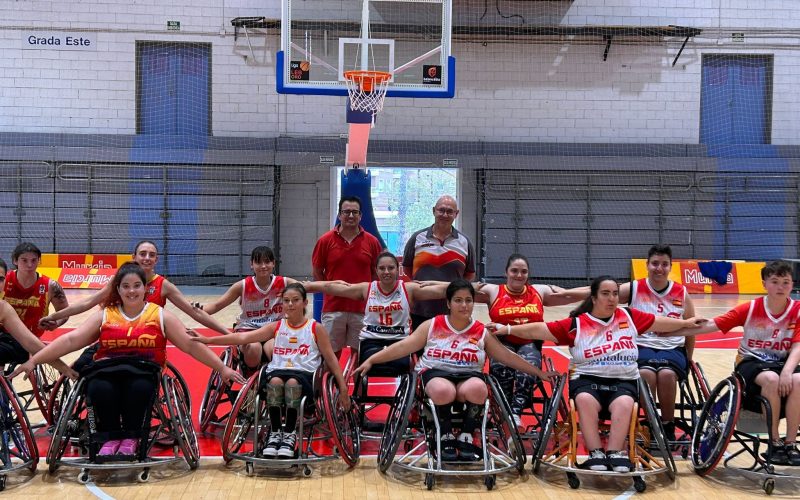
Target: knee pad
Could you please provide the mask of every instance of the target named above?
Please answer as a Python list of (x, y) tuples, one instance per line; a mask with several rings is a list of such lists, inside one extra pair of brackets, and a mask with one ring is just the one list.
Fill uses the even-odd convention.
[(266, 397), (268, 406), (274, 406), (281, 407), (283, 403), (284, 395), (284, 386), (282, 385), (268, 384), (266, 390)]
[(290, 408), (299, 409), (301, 404), (302, 396), (302, 386), (298, 384), (294, 385), (285, 384), (285, 402), (287, 407)]

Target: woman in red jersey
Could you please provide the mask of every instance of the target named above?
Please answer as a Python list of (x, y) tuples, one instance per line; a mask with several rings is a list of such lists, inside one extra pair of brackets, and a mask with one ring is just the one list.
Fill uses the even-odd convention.
[[(141, 368), (137, 361), (147, 361), (162, 367), (166, 365), (166, 340), (170, 341), (199, 361), (220, 372), (226, 381), (245, 381), (240, 375), (223, 365), (219, 358), (207, 347), (191, 341), (184, 327), (177, 318), (154, 303), (145, 301), (146, 277), (144, 270), (137, 264), (130, 262), (121, 266), (111, 282), (111, 291), (101, 310), (94, 313), (81, 325), (71, 332), (61, 336), (16, 369), (12, 376), (32, 370), (37, 364), (51, 361), (97, 341), (99, 348), (94, 356), (95, 366), (98, 370), (87, 383), (86, 390), (96, 418), (97, 431), (110, 437), (99, 449), (99, 456), (121, 455), (128, 456), (136, 455), (138, 441), (129, 436), (139, 435), (146, 424), (152, 402), (158, 388), (157, 378)], [(103, 362), (101, 369), (96, 362)]]

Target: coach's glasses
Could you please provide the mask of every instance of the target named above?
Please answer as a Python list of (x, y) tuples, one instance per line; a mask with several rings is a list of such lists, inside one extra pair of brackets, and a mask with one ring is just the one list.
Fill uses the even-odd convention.
[(455, 214), (456, 210), (453, 209), (437, 208), (435, 210), (438, 214), (442, 215), (451, 216)]
[(361, 214), (361, 210), (342, 210), (341, 212), (340, 210), (340, 214), (346, 216), (357, 216)]

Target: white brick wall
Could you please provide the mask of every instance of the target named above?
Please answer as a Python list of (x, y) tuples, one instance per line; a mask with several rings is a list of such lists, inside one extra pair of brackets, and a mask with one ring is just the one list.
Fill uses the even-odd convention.
[[(458, 65), (456, 98), (452, 100), (390, 99), (373, 132), (373, 138), (585, 142), (694, 143), (698, 142), (701, 54), (714, 52), (775, 54), (772, 133), (773, 144), (797, 144), (800, 105), (796, 84), (800, 66), (797, 33), (775, 34), (776, 30), (799, 27), (800, 7), (795, 0), (669, 0), (577, 0), (573, 2), (509, 3), (505, 15), (522, 8), (536, 10), (542, 19), (556, 19), (564, 25), (683, 25), (704, 28), (706, 32), (688, 45), (676, 67), (670, 66), (680, 42), (637, 44), (614, 43), (604, 63), (602, 42), (489, 44), (454, 42), (453, 49)], [(259, 64), (254, 64), (242, 39), (234, 46), (230, 18), (255, 14), (277, 19), (280, 14), (277, 2), (202, 0), (169, 5), (153, 0), (115, 0), (76, 2), (2, 0), (0, 8), (0, 132), (135, 133), (135, 41), (140, 40), (191, 41), (212, 44), (212, 128), (216, 136), (335, 135), (345, 132), (344, 98), (275, 94), (274, 56), (280, 42), (276, 36), (253, 38)], [(97, 51), (21, 50), (21, 36), (32, 27), (42, 31), (65, 29), (96, 32)], [(455, 0), (455, 22), (477, 23), (484, 4), (472, 0)], [(513, 19), (502, 19), (490, 8), (485, 23), (520, 23)], [(745, 44), (732, 43), (729, 34), (736, 30), (748, 32)], [(181, 32), (166, 32), (166, 20), (181, 21)], [(772, 30), (773, 35), (765, 37), (752, 30)]]

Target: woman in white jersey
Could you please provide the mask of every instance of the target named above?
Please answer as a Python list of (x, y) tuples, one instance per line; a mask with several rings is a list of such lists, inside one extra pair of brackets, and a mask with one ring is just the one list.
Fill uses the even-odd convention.
[[(238, 299), (242, 312), (237, 319), (234, 331), (251, 331), (283, 318), (283, 310), (281, 295), (287, 284), (296, 283), (294, 279), (273, 274), (277, 262), (273, 250), (266, 246), (258, 246), (251, 251), (250, 264), (253, 274), (235, 283), (221, 296), (213, 302), (206, 304), (194, 303), (193, 305), (212, 316)], [(242, 355), (247, 371), (251, 372), (271, 358), (274, 340), (262, 343), (256, 342), (242, 346)], [(316, 291), (306, 286), (307, 291)]]
[[(786, 261), (772, 261), (761, 270), (762, 283), (768, 295), (741, 304), (726, 313), (715, 318), (699, 329), (676, 332), (672, 335), (694, 335), (718, 331), (727, 332), (736, 327), (743, 327), (744, 333), (738, 349), (734, 370), (744, 381), (744, 392), (749, 400), (760, 395), (769, 401), (772, 412), (770, 435), (773, 440), (771, 463), (776, 464), (800, 465), (800, 451), (797, 447), (796, 441), (800, 419), (800, 330), (800, 302), (789, 297), (793, 288), (792, 267)], [(779, 440), (779, 423), (782, 403), (786, 418), (786, 440)]]
[[(315, 282), (324, 293), (366, 302), (363, 321), (363, 327), (360, 333), (359, 363), (388, 346), (408, 336), (411, 332), (410, 306), (418, 300), (444, 299), (446, 287), (450, 284), (445, 282), (428, 282), (424, 285), (416, 282), (404, 282), (399, 279), (399, 263), (395, 255), (388, 251), (379, 254), (376, 260), (376, 274), (378, 280), (353, 284), (337, 281), (327, 281)], [(409, 356), (388, 362), (386, 366), (400, 374), (409, 371)]]
[[(487, 335), (484, 325), (472, 318), (475, 290), (468, 281), (460, 279), (450, 283), (446, 290), (446, 296), (449, 313), (435, 317), (422, 323), (410, 336), (373, 355), (362, 362), (355, 374), (366, 373), (374, 365), (404, 357), (423, 349), (422, 355), (417, 366), (426, 394), (436, 406), (441, 435), (441, 460), (450, 461), (458, 459), (471, 460), (479, 459), (482, 455), (481, 449), (473, 444), (473, 433), (481, 421), (483, 406), (488, 396), (488, 391), (482, 373), (487, 355), (513, 368), (548, 380), (552, 374), (543, 372), (506, 348), (492, 335)], [(452, 431), (452, 423), (446, 416), (451, 414), (451, 405), (456, 401), (466, 404), (466, 415), (457, 441)]]
[[(573, 311), (568, 318), (559, 321), (509, 326), (498, 325), (496, 335), (512, 334), (520, 337), (550, 341), (569, 346), (571, 354), (569, 396), (575, 403), (585, 443), (590, 457), (580, 466), (594, 470), (611, 470), (628, 473), (633, 467), (624, 447), (634, 403), (638, 398), (637, 336), (651, 330), (671, 331), (695, 326), (695, 318), (687, 320), (663, 317), (629, 308), (619, 308), (619, 285), (609, 276), (601, 276), (593, 281), (590, 287), (590, 296)], [(604, 410), (610, 412), (611, 426), (606, 451), (602, 448), (599, 426), (599, 415)]]
[[(339, 401), (345, 409), (349, 409), (350, 402), (347, 385), (344, 379), (337, 359), (332, 349), (327, 331), (321, 324), (312, 319), (306, 319), (307, 294), (302, 284), (293, 283), (286, 286), (281, 296), (284, 315), (284, 319), (267, 324), (256, 330), (245, 332), (239, 332), (219, 337), (195, 337), (195, 341), (207, 344), (226, 345), (243, 345), (255, 342), (262, 342), (275, 338), (273, 356), (262, 379), (267, 385), (259, 389), (266, 393), (271, 429), (263, 455), (268, 458), (291, 458), (295, 457), (297, 440), (296, 429), (301, 401), (304, 395), (311, 400), (314, 396), (312, 383), (314, 374), (323, 361), (334, 376), (340, 390)], [(285, 420), (282, 424), (282, 416), (285, 412)]]

